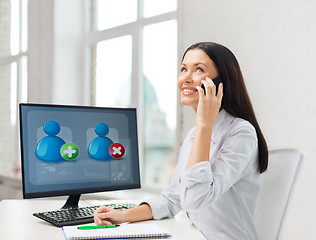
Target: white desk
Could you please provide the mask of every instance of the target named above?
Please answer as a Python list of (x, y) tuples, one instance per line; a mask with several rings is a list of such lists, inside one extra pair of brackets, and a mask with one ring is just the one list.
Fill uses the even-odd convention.
[[(34, 199), (30, 200), (4, 200), (0, 201), (0, 239), (11, 240), (23, 239), (24, 240), (65, 240), (61, 229), (54, 226), (32, 215), (35, 212), (39, 212), (59, 209), (64, 204), (65, 200), (43, 200)], [(160, 225), (163, 229), (169, 232), (173, 235), (172, 240), (192, 240), (190, 239), (199, 240), (206, 240), (203, 236), (187, 218), (184, 213), (180, 213), (175, 218), (156, 221), (150, 221), (155, 222)], [(81, 201), (79, 206), (84, 206), (95, 205), (95, 201), (88, 201)]]

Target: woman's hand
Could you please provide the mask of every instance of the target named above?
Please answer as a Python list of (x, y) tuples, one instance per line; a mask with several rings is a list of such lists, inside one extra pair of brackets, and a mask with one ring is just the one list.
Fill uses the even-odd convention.
[(94, 220), (95, 224), (99, 225), (103, 225), (120, 224), (126, 222), (134, 222), (148, 220), (153, 219), (151, 207), (148, 204), (144, 203), (140, 205), (139, 206), (124, 210), (116, 210), (108, 207), (102, 206), (101, 206), (93, 213), (94, 217)]
[(198, 105), (196, 111), (197, 112), (196, 121), (197, 126), (196, 131), (189, 158), (187, 165), (187, 169), (200, 162), (205, 161), (209, 161), (210, 144), (212, 133), (212, 127), (215, 120), (218, 115), (221, 106), (221, 102), (223, 94), (223, 86), (221, 82), (219, 86), (217, 96), (216, 93), (216, 86), (210, 78), (205, 78), (207, 79), (201, 81), (205, 88), (205, 95), (203, 89), (199, 86), (196, 87), (199, 92), (199, 100)]
[(211, 79), (207, 77), (206, 80), (202, 80), (201, 82), (205, 87), (205, 94), (203, 89), (199, 86), (196, 87), (199, 93), (199, 100), (197, 108), (197, 112), (196, 121), (197, 127), (201, 127), (199, 126), (211, 128), (219, 112), (223, 95), (223, 84), (221, 83), (219, 84), (217, 96), (216, 93), (216, 87), (212, 80), (213, 79)]
[(119, 224), (124, 222), (124, 210), (120, 211), (121, 210), (116, 210), (108, 207), (102, 206), (101, 206), (93, 213), (94, 217), (94, 221), (96, 225), (104, 225)]

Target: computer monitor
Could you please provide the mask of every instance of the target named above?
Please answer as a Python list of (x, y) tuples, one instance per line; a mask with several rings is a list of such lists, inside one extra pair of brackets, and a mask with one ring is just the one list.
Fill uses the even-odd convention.
[(69, 196), (64, 208), (77, 207), (79, 199), (81, 194), (117, 190), (140, 188), (139, 161), (136, 112), (136, 108), (107, 108), (101, 107), (37, 104), (19, 103), (22, 172), (23, 198), (34, 198), (58, 196)]

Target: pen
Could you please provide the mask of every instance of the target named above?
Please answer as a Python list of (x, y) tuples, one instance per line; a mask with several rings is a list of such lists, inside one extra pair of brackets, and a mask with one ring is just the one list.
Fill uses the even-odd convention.
[(94, 229), (109, 228), (114, 228), (120, 226), (120, 225), (113, 224), (111, 225), (106, 225), (90, 226), (79, 226), (78, 229), (81, 230), (89, 230)]

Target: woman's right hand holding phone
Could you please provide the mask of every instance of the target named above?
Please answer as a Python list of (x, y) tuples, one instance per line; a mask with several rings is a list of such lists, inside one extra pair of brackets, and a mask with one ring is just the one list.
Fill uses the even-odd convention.
[(205, 91), (199, 86), (196, 87), (199, 92), (199, 102), (197, 108), (197, 115), (196, 119), (197, 127), (202, 126), (207, 126), (211, 128), (219, 112), (223, 95), (223, 85), (221, 82), (219, 85), (217, 95), (216, 92), (216, 87), (212, 80), (212, 79), (208, 78), (208, 77), (200, 82), (204, 85)]
[(205, 86), (205, 94), (203, 89), (199, 86), (196, 87), (199, 93), (199, 98), (198, 105), (196, 111), (197, 114), (196, 119), (196, 132), (192, 146), (187, 166), (189, 168), (194, 165), (203, 161), (209, 161), (210, 144), (212, 132), (212, 128), (213, 124), (219, 113), (220, 108), (223, 95), (223, 85), (221, 82), (216, 95), (216, 87), (212, 80), (208, 77), (200, 82)]

